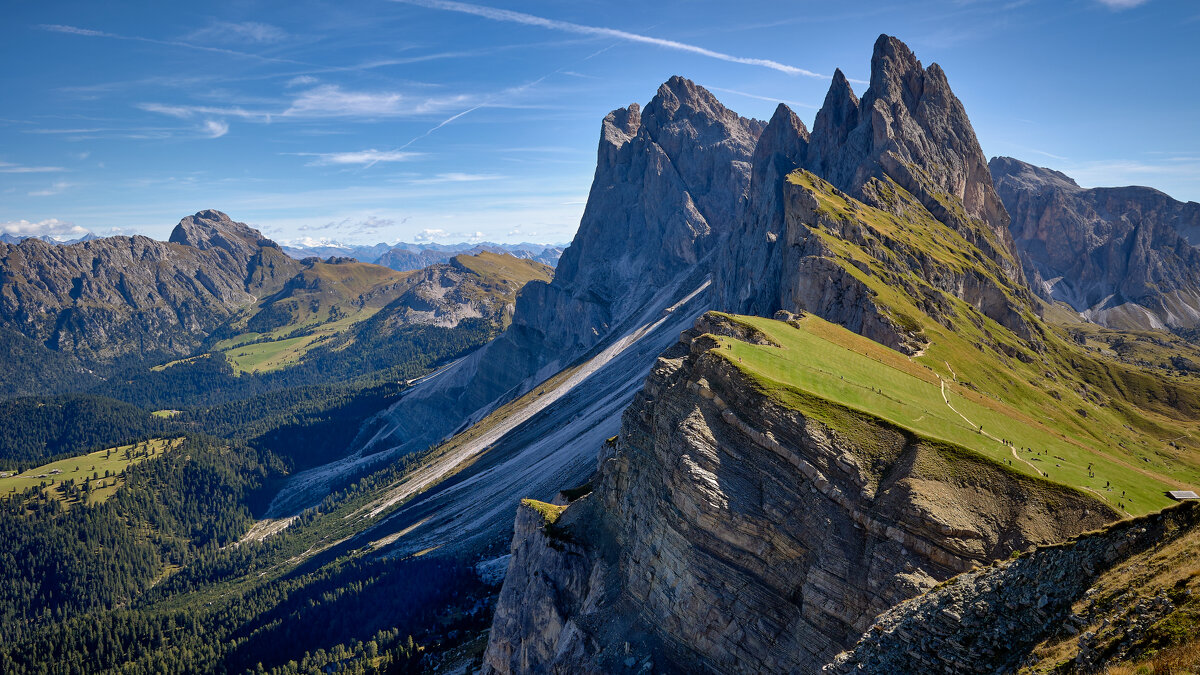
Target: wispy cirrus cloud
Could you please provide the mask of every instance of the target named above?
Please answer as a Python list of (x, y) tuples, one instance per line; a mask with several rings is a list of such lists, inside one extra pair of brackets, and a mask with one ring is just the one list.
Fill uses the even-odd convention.
[(820, 78), (827, 77), (812, 71), (767, 59), (741, 57), (682, 42), (648, 36), (612, 28), (580, 24), (541, 17), (525, 13), (448, 0), (392, 0), (398, 2), (434, 9), (473, 15), (492, 20), (533, 26), (565, 32), (617, 39), (623, 41), (651, 45), (673, 50), (685, 52), (729, 62), (768, 68), (789, 74)]
[(1096, 0), (1100, 3), (1111, 9), (1120, 10), (1133, 8), (1139, 6), (1148, 2), (1150, 0)]
[(135, 36), (124, 35), (69, 25), (59, 24), (43, 24), (38, 27), (49, 32), (87, 37), (93, 37), (135, 42), (216, 53), (272, 63), (280, 63), (305, 66), (313, 66), (311, 64), (284, 58), (271, 57), (229, 49), (197, 44), (180, 40), (165, 40)]
[(39, 173), (49, 173), (66, 171), (65, 167), (51, 166), (28, 166), (9, 163), (0, 161), (0, 173), (16, 174)]
[(462, 183), (469, 182), (476, 182), (502, 179), (505, 177), (497, 174), (475, 174), (456, 172), (451, 172), (447, 173), (440, 173), (432, 177), (415, 179), (409, 182), (416, 184)]
[(135, 107), (145, 111), (161, 114), (182, 119), (187, 119), (199, 116), (222, 116), (269, 122), (273, 114), (268, 111), (247, 110), (239, 107), (188, 105), (173, 105), (148, 102), (135, 104)]
[(192, 32), (187, 36), (187, 40), (194, 41), (249, 42), (267, 44), (280, 42), (288, 38), (288, 33), (281, 28), (270, 24), (249, 21), (245, 22), (236, 22), (216, 21), (210, 25)]
[(468, 95), (453, 95), (442, 97), (424, 97), (412, 96), (392, 91), (361, 91), (347, 90), (337, 85), (321, 85), (301, 93), (281, 115), (289, 117), (343, 117), (347, 116), (370, 117), (388, 117), (427, 114), (466, 104), (472, 97)]
[(798, 107), (810, 109), (819, 109), (819, 106), (790, 100), (754, 94), (736, 90), (705, 85), (705, 88), (711, 91), (726, 93), (753, 99), (776, 103), (783, 103), (793, 107)]
[(52, 196), (60, 194), (69, 188), (71, 184), (63, 181), (53, 182), (52, 186), (39, 190), (31, 191), (26, 194), (29, 196), (39, 197), (48, 196)]
[(388, 151), (369, 149), (370, 150), (328, 153), (285, 153), (300, 156), (314, 157), (314, 159), (308, 162), (308, 166), (346, 166), (361, 165), (370, 166), (378, 163), (403, 162), (422, 155), (422, 153), (412, 152), (405, 152), (396, 150)]

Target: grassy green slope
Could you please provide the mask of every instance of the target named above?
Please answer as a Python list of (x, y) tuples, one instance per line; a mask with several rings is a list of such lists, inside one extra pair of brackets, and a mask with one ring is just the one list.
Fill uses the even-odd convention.
[(212, 350), (224, 352), (237, 372), (264, 372), (286, 367), (299, 361), (307, 351), (322, 340), (337, 334), (366, 319), (407, 290), (405, 282), (414, 274), (397, 272), (381, 266), (363, 263), (330, 263), (316, 262), (293, 278), (283, 290), (256, 303), (242, 312), (228, 327), (234, 335), (216, 343)]
[(18, 474), (0, 473), (0, 494), (22, 493), (31, 488), (39, 488), (40, 492), (48, 498), (57, 500), (68, 507), (81, 500), (66, 500), (62, 491), (56, 488), (69, 481), (81, 488), (89, 482), (93, 483), (92, 489), (85, 494), (87, 504), (102, 503), (114, 494), (124, 481), (123, 475), (126, 468), (133, 464), (157, 457), (181, 444), (183, 439), (152, 439), (144, 442), (102, 450), (45, 464)]
[[(410, 301), (412, 292), (423, 283), (428, 284), (438, 269), (451, 269), (446, 265), (407, 272), (397, 272), (378, 265), (362, 263), (318, 263), (313, 264), (290, 281), (283, 290), (254, 304), (229, 323), (222, 339), (212, 345), (212, 351), (224, 353), (237, 372), (268, 372), (286, 368), (301, 362), (309, 351), (337, 337), (339, 347), (361, 339), (351, 334), (365, 326), (383, 326), (364, 323), (382, 310), (391, 310)], [(483, 252), (478, 255), (456, 255), (451, 264), (467, 274), (457, 284), (457, 291), (464, 301), (486, 301), (511, 302), (520, 288), (532, 280), (549, 281), (554, 270), (543, 264), (506, 255)]]
[[(808, 224), (833, 259), (867, 288), (876, 304), (897, 324), (917, 335), (926, 347), (911, 358), (809, 315), (795, 325), (759, 318), (738, 319), (766, 333), (780, 347), (756, 346), (726, 339), (723, 353), (765, 385), (800, 406), (807, 395), (876, 416), (920, 435), (960, 445), (1024, 473), (1081, 489), (1132, 515), (1156, 510), (1170, 503), (1163, 491), (1200, 485), (1200, 380), (1187, 374), (1169, 374), (1080, 345), (1065, 328), (1044, 322), (997, 266), (959, 233), (936, 220), (908, 194), (890, 182), (872, 186), (888, 210), (874, 208), (846, 196), (807, 172), (790, 174), (790, 185), (810, 191), (818, 200), (817, 222)], [(956, 296), (934, 287), (929, 280), (970, 271), (988, 280), (1020, 314), (1032, 332), (1032, 340), (1023, 339)]]
[(1130, 515), (1156, 510), (1170, 503), (1162, 493), (1179, 485), (1200, 483), (1200, 473), (1194, 465), (1178, 463), (1159, 471), (1133, 465), (1125, 452), (1115, 451), (1071, 426), (1052, 419), (1036, 418), (1019, 408), (966, 387), (927, 365), (924, 355), (912, 359), (809, 314), (793, 324), (755, 317), (738, 317), (734, 320), (759, 330), (778, 346), (756, 345), (729, 338), (717, 338), (723, 348), (717, 351), (751, 376), (774, 397), (828, 422), (823, 406), (812, 401), (828, 401), (881, 419), (919, 435), (961, 446), (1026, 475), (1043, 477), (1097, 495), (1116, 508), (1121, 503)]

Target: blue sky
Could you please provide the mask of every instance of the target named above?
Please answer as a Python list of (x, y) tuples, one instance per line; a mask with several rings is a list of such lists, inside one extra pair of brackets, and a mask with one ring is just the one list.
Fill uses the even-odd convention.
[(693, 0), (454, 3), (441, 0), (325, 2), (36, 2), (5, 0), (0, 31), (0, 231), (72, 235), (81, 231), (141, 233), (164, 239), (178, 219), (203, 208), (218, 208), (280, 240), (325, 239), (360, 242), (408, 240), (568, 242), (576, 229), (593, 173), (600, 119), (612, 108), (650, 100), (659, 84), (675, 73), (696, 80), (741, 114), (765, 119), (782, 99), (810, 125), (836, 66), (854, 80), (867, 80), (871, 44), (882, 31), (906, 40), (924, 63), (939, 62), (968, 111), (987, 155), (1005, 154), (1065, 171), (1085, 186), (1147, 184), (1182, 199), (1200, 200), (1200, 92), (1196, 80), (1200, 6), (1192, 0), (959, 0), (835, 3), (826, 1), (700, 2)]

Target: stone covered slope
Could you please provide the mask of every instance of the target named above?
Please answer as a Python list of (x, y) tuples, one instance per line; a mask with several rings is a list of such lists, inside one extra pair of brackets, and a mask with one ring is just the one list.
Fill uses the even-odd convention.
[(1044, 547), (1016, 559), (964, 574), (883, 614), (850, 652), (842, 654), (824, 670), (831, 673), (926, 672), (984, 673), (1009, 672), (1099, 672), (1116, 662), (1152, 657), (1158, 651), (1194, 642), (1200, 625), (1200, 503), (1186, 503), (1153, 515), (1126, 521), (1059, 545)]
[(1045, 298), (1065, 302), (1092, 321), (1109, 327), (1129, 329), (1192, 328), (1200, 325), (1200, 223), (1200, 204), (1179, 202), (1152, 188), (1134, 187), (1083, 189), (1063, 173), (998, 156), (989, 165), (998, 191), (1012, 217), (1011, 229), (1032, 287)]
[(104, 238), (60, 247), (30, 238), (17, 245), (0, 245), (0, 323), (52, 349), (86, 359), (89, 367), (132, 354), (174, 356), (189, 354), (203, 338), (240, 308), (280, 288), (302, 267), (258, 232), (218, 211), (209, 210), (184, 218), (166, 243), (140, 236)]
[(742, 372), (714, 335), (756, 343), (766, 337), (720, 315), (708, 314), (661, 358), (624, 418), (620, 435), (604, 448), (591, 494), (571, 504), (553, 526), (542, 528), (523, 507), (518, 522), (509, 577), (502, 592), (485, 661), (485, 672), (611, 672), (627, 662), (652, 662), (654, 672), (811, 672), (852, 643), (879, 613), (957, 573), (1033, 543), (1049, 543), (1112, 519), (1112, 511), (1081, 493), (1020, 474), (977, 455), (913, 435), (882, 420), (824, 401), (801, 405), (768, 394)]
[(740, 217), (749, 173), (749, 159), (763, 123), (741, 117), (721, 105), (708, 91), (681, 77), (666, 81), (644, 110), (636, 104), (611, 112), (602, 123), (596, 171), (588, 201), (577, 234), (561, 258), (551, 283), (531, 282), (519, 293), (511, 325), (476, 358), (467, 360), (429, 386), (412, 392), (371, 424), (389, 429), (385, 435), (372, 435), (370, 442), (374, 448), (390, 447), (399, 452), (428, 447), (555, 374), (578, 359), (640, 329), (647, 309), (659, 311), (685, 298), (701, 285), (706, 272), (701, 263)]
[(391, 325), (421, 324), (453, 327), (465, 318), (483, 318), (504, 328), (510, 323), (518, 291), (530, 282), (549, 283), (554, 277), (554, 268), (530, 259), (521, 259), (509, 254), (484, 251), (476, 254), (460, 254), (443, 263), (419, 270), (408, 279), (404, 293), (384, 309)]

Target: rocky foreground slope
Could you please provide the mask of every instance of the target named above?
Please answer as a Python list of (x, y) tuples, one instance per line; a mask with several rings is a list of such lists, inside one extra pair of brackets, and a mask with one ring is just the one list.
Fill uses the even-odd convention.
[(960, 575), (934, 590), (884, 613), (850, 652), (839, 655), (825, 673), (941, 672), (972, 673), (1019, 672), (1099, 672), (1109, 665), (1145, 656), (1163, 672), (1186, 672), (1187, 662), (1172, 663), (1170, 648), (1181, 643), (1194, 654), (1200, 619), (1200, 576), (1196, 561), (1200, 551), (1200, 503), (1185, 503), (1157, 514), (1130, 521), (1056, 545), (1044, 547), (1010, 561)]
[(720, 315), (708, 314), (658, 361), (644, 388), (624, 415), (621, 433), (605, 446), (591, 492), (563, 510), (533, 503), (519, 508), (509, 575), (500, 598), (485, 661), (485, 672), (614, 673), (629, 660), (658, 672), (813, 672), (861, 635), (879, 613), (964, 570), (1032, 544), (1052, 543), (1110, 520), (1116, 514), (1084, 494), (1010, 471), (996, 463), (916, 437), (882, 421), (830, 405), (833, 412), (820, 418), (766, 393), (725, 354), (713, 335), (754, 342), (765, 338)]
[(1136, 329), (1193, 328), (1200, 324), (1200, 204), (1179, 202), (1156, 190), (1144, 187), (1083, 189), (1065, 174), (1005, 157), (995, 157), (988, 163), (997, 189), (1012, 217), (1012, 232), (1033, 289), (1047, 299), (1065, 302), (1089, 320), (1113, 328)]

